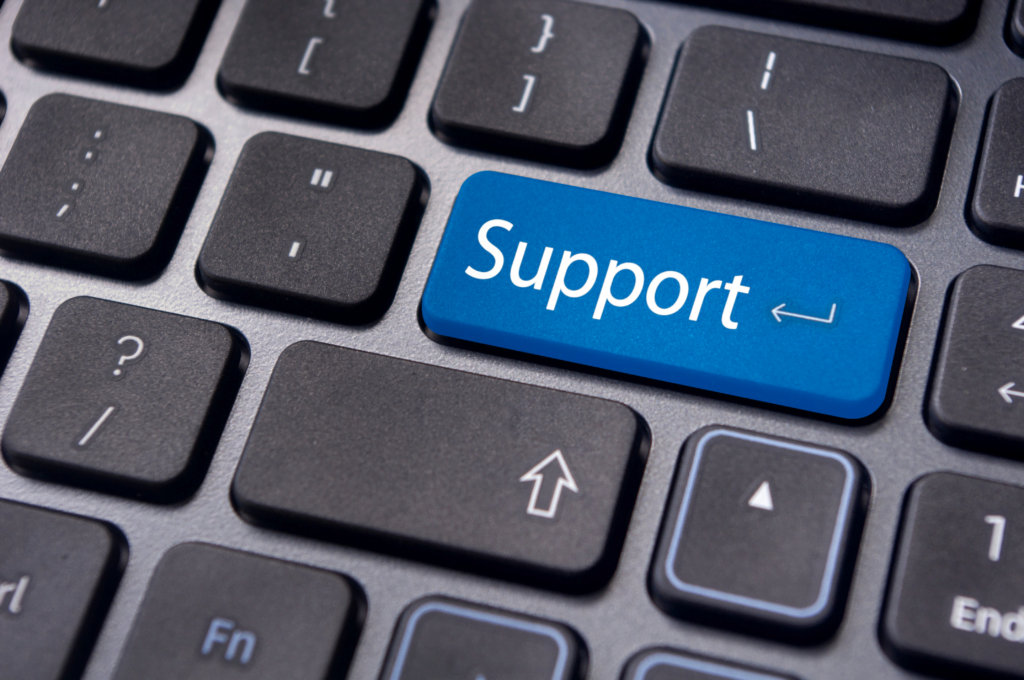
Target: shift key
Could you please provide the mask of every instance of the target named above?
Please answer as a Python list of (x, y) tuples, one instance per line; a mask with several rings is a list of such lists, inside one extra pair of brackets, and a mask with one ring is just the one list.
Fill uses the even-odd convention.
[(903, 323), (912, 303), (912, 268), (903, 253), (889, 245), (485, 171), (466, 180), (455, 203), (422, 300), (422, 319), (435, 336), (560, 360), (843, 419), (865, 419), (884, 408), (897, 366)]
[(286, 349), (278, 361), (236, 473), (232, 490), (236, 508), (249, 521), (414, 559), (561, 590), (580, 592), (601, 588), (614, 571), (644, 463), (647, 432), (637, 414), (623, 404), (312, 342), (300, 342)]

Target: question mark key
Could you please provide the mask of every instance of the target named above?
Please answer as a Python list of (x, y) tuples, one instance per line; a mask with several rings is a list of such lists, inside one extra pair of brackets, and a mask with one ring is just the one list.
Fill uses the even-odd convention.
[(201, 481), (237, 391), (247, 350), (241, 336), (222, 324), (83, 296), (68, 300), (56, 310), (14, 405), (0, 442), (6, 462), (17, 471), (63, 483), (160, 502), (171, 502), (189, 496)]
[(115, 367), (112, 372), (113, 379), (122, 379), (126, 374), (126, 365), (130, 363), (136, 363), (141, 359), (146, 350), (146, 344), (144, 340), (137, 335), (128, 334), (122, 336), (116, 341), (117, 349), (119, 356)]

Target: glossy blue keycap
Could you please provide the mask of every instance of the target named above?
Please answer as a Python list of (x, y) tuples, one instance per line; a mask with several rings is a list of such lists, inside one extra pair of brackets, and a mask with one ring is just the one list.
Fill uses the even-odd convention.
[(846, 419), (865, 418), (880, 409), (885, 400), (911, 281), (911, 267), (901, 251), (888, 245), (491, 172), (476, 174), (464, 182), (451, 214), (421, 304), (426, 327), (439, 336), (504, 348)]

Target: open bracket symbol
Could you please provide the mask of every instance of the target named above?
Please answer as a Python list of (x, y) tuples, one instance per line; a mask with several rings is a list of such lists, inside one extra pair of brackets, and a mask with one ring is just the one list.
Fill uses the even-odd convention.
[[(123, 378), (125, 374), (124, 366), (128, 363), (137, 361), (141, 358), (145, 350), (145, 345), (143, 340), (137, 336), (127, 335), (120, 338), (117, 342), (118, 345), (123, 347), (127, 343), (136, 345), (134, 351), (129, 354), (122, 354), (117, 363), (117, 367), (113, 371), (114, 380)], [(130, 349), (130, 346), (123, 348)]]

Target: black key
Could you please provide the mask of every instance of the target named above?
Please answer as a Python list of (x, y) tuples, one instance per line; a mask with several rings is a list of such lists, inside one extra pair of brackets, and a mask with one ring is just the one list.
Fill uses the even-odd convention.
[(127, 561), (128, 553), (127, 543), (118, 529), (106, 523), (0, 500), (0, 677), (13, 680), (62, 680), (78, 678), (89, 656)]
[(971, 206), (972, 227), (979, 236), (989, 242), (1024, 249), (1024, 79), (1014, 79), (1001, 86), (991, 102)]
[(382, 128), (398, 116), (436, 11), (432, 0), (248, 0), (220, 68), (218, 82), (224, 95), (233, 103), (338, 124)]
[(697, 432), (686, 442), (650, 575), (650, 592), (656, 604), (672, 615), (798, 642), (817, 641), (833, 633), (841, 619), (869, 494), (869, 479), (856, 460), (844, 452), (741, 431), (712, 427)]
[(956, 105), (955, 91), (946, 72), (932, 64), (713, 26), (697, 29), (684, 44), (652, 146), (651, 157), (655, 172), (665, 181), (683, 187), (888, 224), (912, 224), (924, 220), (935, 207)]
[(57, 308), (12, 410), (1, 440), (6, 463), (21, 473), (161, 502), (180, 499), (197, 488), (217, 442), (239, 382), (246, 355), (234, 333), (220, 324), (91, 298), (73, 298)]
[(1024, 56), (1024, 1), (1020, 0), (1016, 0), (1011, 5), (1011, 9), (1008, 19), (1008, 23), (1005, 34), (1007, 43), (1011, 49), (1020, 56)]
[(413, 602), (400, 619), (380, 680), (428, 680), (447, 678), (464, 680), (575, 680), (583, 677), (587, 663), (585, 646), (574, 631), (564, 625), (478, 605), (437, 597)]
[(954, 446), (982, 451), (1019, 455), (1024, 441), (1024, 294), (1024, 271), (982, 265), (964, 272), (954, 281), (945, 314), (944, 325), (934, 365), (926, 411), (927, 425), (938, 438)]
[(669, 649), (650, 649), (642, 652), (634, 657), (623, 671), (622, 680), (793, 680), (788, 676), (783, 676), (764, 671), (740, 667), (729, 663), (696, 656)]
[(392, 301), (427, 198), (426, 185), (417, 168), (405, 158), (275, 133), (263, 133), (249, 140), (243, 150), (198, 262), (200, 281), (211, 295), (230, 297), (247, 303), (353, 323), (380, 318)]
[(431, 108), (430, 119), (436, 134), (446, 142), (571, 166), (594, 167), (610, 162), (620, 145), (646, 58), (648, 37), (634, 16), (625, 11), (563, 0), (475, 0), (465, 15)]
[(712, 6), (721, 10), (727, 10), (829, 27), (842, 30), (872, 34), (898, 39), (935, 44), (949, 44), (966, 38), (975, 27), (981, 0), (678, 0), (682, 2)]
[(63, 0), (25, 0), (14, 24), (11, 42), (12, 49), (19, 58), (31, 65), (88, 77), (114, 81), (147, 88), (167, 88), (182, 84), (191, 70), (221, 0)]
[(244, 677), (256, 680), (279, 680), (286, 678), (321, 680), (344, 677), (364, 619), (365, 605), (362, 593), (341, 574), (203, 544), (193, 543), (174, 546), (162, 559), (154, 573), (115, 675), (115, 680), (176, 680), (182, 678), (214, 680), (231, 677)]
[(540, 586), (579, 591), (594, 589), (608, 581), (615, 567), (646, 452), (646, 431), (635, 413), (621, 404), (305, 341), (288, 347), (279, 359), (233, 482), (233, 499), (240, 513), (250, 520), (462, 569), (482, 571)]
[(23, 292), (11, 283), (0, 281), (0, 372), (2, 372), (12, 352), (19, 334), (27, 318), (28, 312), (28, 302)]
[(1019, 569), (1024, 557), (1024, 488), (947, 473), (935, 473), (916, 481), (908, 493), (880, 628), (883, 648), (898, 664), (926, 673), (958, 678), (969, 677), (1024, 678), (1024, 573)]
[(123, 278), (142, 278), (153, 274), (167, 262), (183, 228), (213, 152), (206, 135), (193, 121), (172, 115), (63, 95), (49, 95), (34, 103), (0, 174), (0, 248), (15, 254)]

